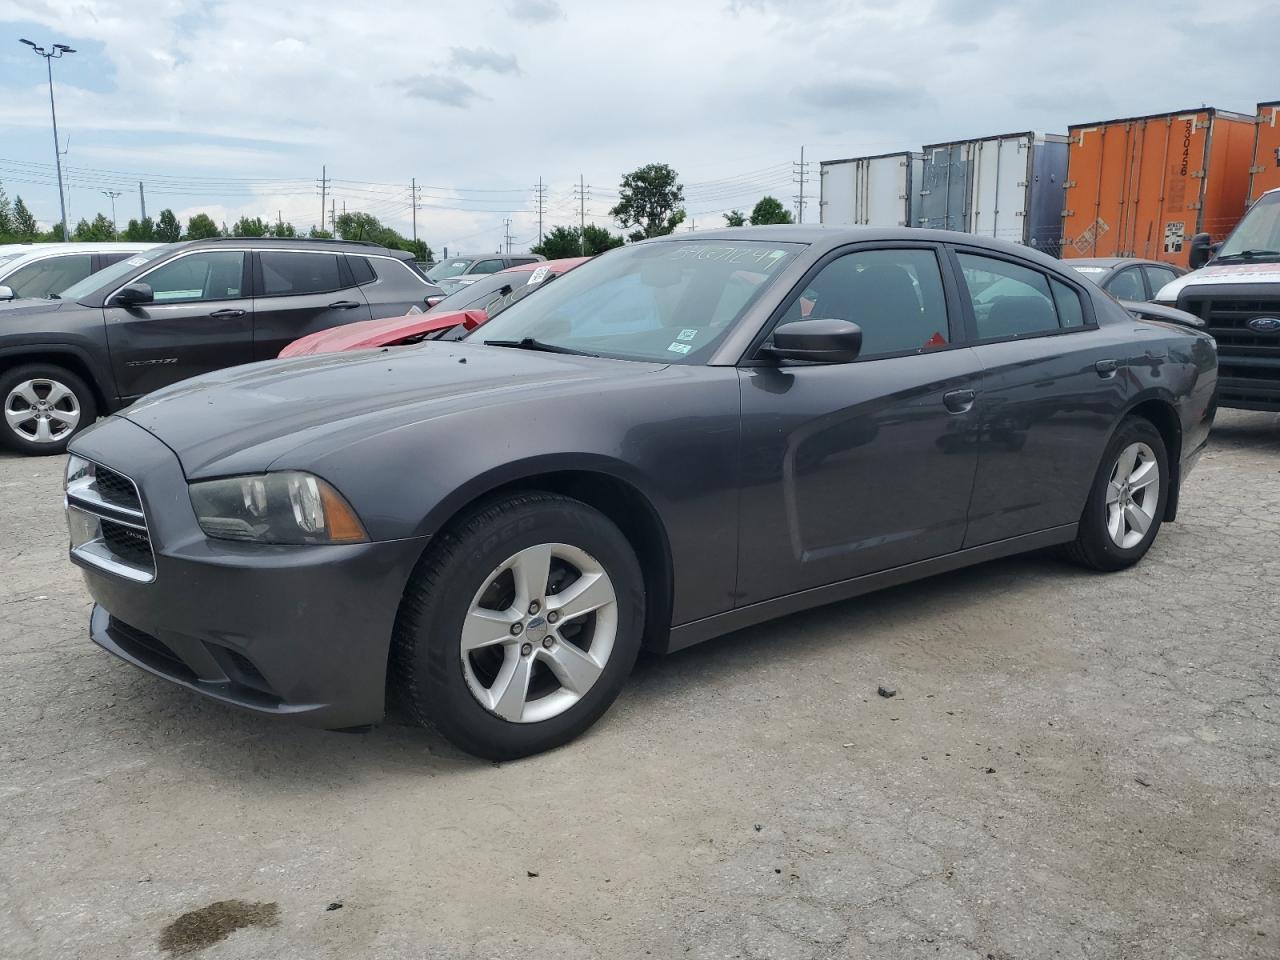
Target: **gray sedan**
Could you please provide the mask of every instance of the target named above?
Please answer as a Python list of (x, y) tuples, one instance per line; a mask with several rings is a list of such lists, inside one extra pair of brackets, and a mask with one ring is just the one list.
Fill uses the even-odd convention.
[(66, 493), (72, 552), (94, 598), (91, 639), (136, 666), (231, 706), (335, 729), (379, 722), (390, 698), (466, 750), (491, 759), (522, 756), (563, 744), (593, 724), (615, 699), (642, 647), (663, 654), (765, 620), (985, 560), (1052, 546), (1091, 569), (1117, 570), (1138, 562), (1177, 509), (1182, 482), (1206, 444), (1215, 409), (1216, 356), (1212, 339), (1186, 327), (1138, 319), (1063, 264), (1027, 248), (975, 236), (926, 230), (784, 226), (682, 234), (618, 248), (571, 272), (456, 342), (262, 363), (209, 374), (157, 392), (79, 435), (71, 444)]
[(1136, 258), (1073, 258), (1063, 262), (1119, 300), (1140, 302), (1152, 300), (1164, 285), (1183, 275), (1187, 272), (1184, 268), (1166, 263)]

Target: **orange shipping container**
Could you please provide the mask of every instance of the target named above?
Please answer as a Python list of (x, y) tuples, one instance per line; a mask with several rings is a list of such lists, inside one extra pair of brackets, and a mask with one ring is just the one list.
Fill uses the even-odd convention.
[(1257, 125), (1250, 194), (1251, 202), (1269, 190), (1280, 187), (1280, 100), (1258, 104)]
[(1255, 118), (1208, 108), (1197, 110), (1071, 126), (1063, 220), (1062, 257), (1142, 257), (1188, 266), (1189, 240), (1195, 233), (1208, 232), (1216, 243), (1227, 236), (1246, 210), (1254, 145)]

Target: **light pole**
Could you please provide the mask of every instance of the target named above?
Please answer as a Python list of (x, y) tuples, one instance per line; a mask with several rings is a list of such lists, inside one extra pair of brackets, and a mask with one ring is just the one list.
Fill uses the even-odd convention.
[(99, 191), (104, 195), (109, 197), (111, 201), (113, 233), (113, 240), (118, 237), (118, 228), (116, 219), (115, 200), (117, 197), (121, 196), (121, 192), (117, 191)]
[(64, 44), (53, 44), (51, 49), (47, 51), (42, 47), (27, 39), (21, 39), (20, 42), (32, 48), (34, 52), (46, 59), (50, 95), (51, 111), (55, 149), (55, 159), (57, 170), (61, 214), (63, 229), (63, 241), (70, 241), (61, 167), (61, 149), (57, 129), (51, 63), (52, 59), (61, 57), (66, 54), (75, 53), (74, 49)]

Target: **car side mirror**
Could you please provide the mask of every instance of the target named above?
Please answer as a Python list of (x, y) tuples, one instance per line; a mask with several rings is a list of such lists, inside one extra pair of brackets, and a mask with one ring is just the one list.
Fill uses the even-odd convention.
[(765, 352), (778, 359), (807, 361), (822, 363), (847, 363), (856, 359), (862, 347), (862, 329), (855, 323), (841, 319), (827, 318), (799, 320), (782, 324), (773, 331), (770, 344), (765, 347)]
[(154, 293), (151, 285), (141, 282), (129, 283), (118, 292), (113, 299), (113, 303), (120, 306), (131, 307), (154, 302)]
[(1214, 246), (1208, 233), (1197, 233), (1190, 239), (1189, 256), (1189, 267), (1194, 270), (1202, 267), (1209, 262), (1214, 252)]
[(6, 301), (15, 299), (15, 294), (11, 287), (4, 285), (0, 285), (0, 301)]

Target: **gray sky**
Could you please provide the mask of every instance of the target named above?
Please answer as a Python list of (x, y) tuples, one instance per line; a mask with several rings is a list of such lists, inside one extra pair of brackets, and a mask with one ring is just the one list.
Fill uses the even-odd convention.
[(425, 185), (417, 229), (433, 247), (496, 249), (508, 216), (519, 248), (536, 237), (532, 187), (541, 176), (548, 185), (548, 225), (577, 220), (573, 189), (580, 173), (592, 187), (587, 213), (604, 225), (622, 173), (646, 162), (671, 162), (685, 182), (689, 209), (698, 224), (721, 224), (720, 210), (751, 205), (766, 192), (792, 203), (791, 167), (803, 143), (809, 161), (919, 148), (922, 143), (1032, 129), (1064, 133), (1068, 124), (1210, 105), (1251, 114), (1256, 101), (1279, 99), (1280, 2), (1247, 5), (1125, 0), (847, 0), (646, 0), (518, 0), (332, 2), (135, 0), (0, 0), (0, 185), (24, 198), (44, 224), (58, 217), (44, 64), (17, 41), (66, 42), (79, 52), (54, 64), (60, 131), (69, 144), (72, 220), (111, 209), (101, 190), (120, 190), (119, 223), (138, 215), (137, 177), (146, 182), (148, 213), (171, 205), (182, 218), (201, 209), (229, 223), (242, 214), (283, 217), (304, 229), (318, 220), (320, 165), (327, 165), (339, 209), (367, 209), (408, 234), (410, 177)]

